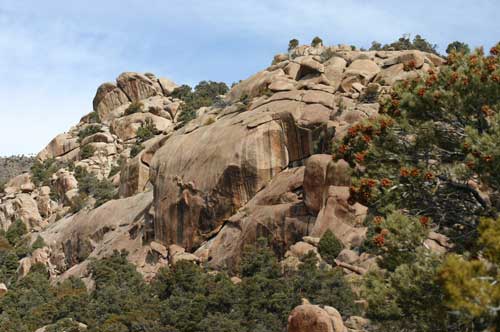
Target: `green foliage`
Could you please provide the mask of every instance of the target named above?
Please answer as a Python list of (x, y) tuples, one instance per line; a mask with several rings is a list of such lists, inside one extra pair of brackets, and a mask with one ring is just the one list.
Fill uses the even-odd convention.
[[(496, 112), (494, 115), (489, 117), (488, 122), (488, 127), (481, 132), (470, 126), (465, 129), (467, 136), (464, 145), (468, 148), (467, 162), (481, 178), (482, 182), (487, 183), (497, 191), (500, 190), (500, 150), (498, 147), (498, 142), (500, 142), (500, 113)], [(496, 104), (494, 108), (498, 110), (500, 105)]]
[(91, 158), (94, 154), (95, 153), (95, 149), (92, 145), (88, 144), (87, 144), (80, 149), (80, 157), (82, 160), (85, 159)]
[(79, 131), (78, 136), (78, 142), (80, 142), (85, 138), (94, 134), (102, 132), (102, 129), (100, 125), (89, 125)]
[(305, 297), (318, 304), (333, 305), (346, 315), (355, 314), (354, 297), (350, 288), (344, 280), (341, 271), (336, 269), (327, 271), (317, 267), (317, 261), (314, 255), (307, 256), (304, 263), (297, 272), (282, 274), (276, 257), (263, 240), (259, 240), (257, 247), (249, 246), (245, 249), (244, 259), (239, 270), (244, 271), (240, 284), (234, 284), (226, 272), (209, 273), (201, 267), (186, 261), (178, 262), (174, 267), (161, 269), (151, 284), (144, 283), (143, 278), (127, 260), (127, 253), (115, 251), (112, 256), (99, 260), (90, 261), (89, 270), (95, 281), (95, 289), (88, 294), (81, 280), (71, 278), (58, 285), (51, 285), (46, 270), (40, 266), (34, 268), (27, 277), (12, 285), (6, 296), (0, 299), (0, 328), (6, 332), (22, 331), (30, 332), (46, 324), (51, 329), (76, 328), (75, 321), (88, 325), (88, 332), (113, 331), (134, 332), (138, 331), (171, 332), (240, 331), (244, 332), (265, 331), (283, 331), (286, 327), (288, 314), (300, 302), (300, 298)]
[(382, 50), (382, 44), (376, 41), (373, 41), (370, 48), (368, 49), (371, 51), (378, 51)]
[(189, 86), (184, 84), (174, 89), (172, 93), (171, 92), (171, 97), (183, 100), (186, 100), (191, 97), (192, 93), (192, 88)]
[(27, 228), (24, 222), (20, 220), (16, 220), (11, 224), (6, 233), (6, 238), (12, 246), (18, 245), (24, 235), (28, 232)]
[(323, 41), (320, 37), (316, 36), (316, 38), (315, 36), (311, 42), (311, 46), (313, 47), (317, 47), (321, 45), (323, 45)]
[(0, 194), (4, 192), (6, 183), (5, 181), (0, 181)]
[(92, 173), (88, 172), (85, 168), (78, 167), (75, 171), (75, 176), (78, 182), (78, 186), (80, 198), (77, 205), (73, 207), (75, 212), (77, 211), (86, 205), (87, 199), (90, 196), (96, 200), (95, 205), (97, 207), (114, 198), (115, 194), (115, 189), (113, 183), (108, 179), (104, 179), (100, 180)]
[(362, 293), (368, 302), (368, 317), (380, 322), (384, 331), (401, 331), (404, 327), (404, 331), (444, 331), (451, 327), (452, 319), (448, 316), (442, 300), (443, 292), (438, 281), (439, 274), (440, 258), (432, 254), (427, 249), (421, 248), (416, 253), (415, 260), (401, 265), (392, 273), (383, 274), (373, 272), (366, 275)]
[(136, 140), (139, 144), (144, 142), (154, 137), (157, 133), (158, 132), (153, 122), (150, 118), (147, 118), (144, 123), (142, 123), (140, 127), (137, 129), (136, 134)]
[(17, 274), (18, 262), (19, 258), (15, 251), (6, 238), (0, 235), (0, 280), (9, 286), (12, 280), (17, 279)]
[(290, 51), (294, 49), (299, 46), (299, 40), (294, 38), (289, 41), (288, 47), (288, 51)]
[(396, 41), (389, 44), (382, 45), (382, 44), (374, 40), (369, 50), (371, 51), (390, 50), (394, 50), (398, 51), (403, 50), (418, 50), (431, 53), (437, 54), (436, 47), (437, 49), (437, 45), (429, 43), (426, 39), (421, 36), (417, 34), (412, 41), (409, 35), (404, 35)]
[(43, 238), (39, 235), (34, 242), (31, 247), (32, 247), (32, 250), (34, 250), (46, 247), (46, 244)]
[(99, 112), (94, 111), (89, 114), (88, 121), (91, 123), (100, 123), (101, 121), (100, 117), (98, 113)]
[(456, 250), (464, 250), (473, 245), (474, 236), (463, 236), (463, 234), (474, 234), (479, 217), (494, 214), (494, 206), (490, 206), (468, 182), (479, 179), (481, 183), (497, 191), (498, 173), (497, 149), (494, 142), (498, 140), (498, 114), (500, 97), (500, 58), (494, 47), (490, 56), (484, 56), (480, 50), (471, 55), (452, 53), (448, 59), (448, 65), (442, 67), (438, 73), (432, 70), (425, 75), (397, 85), (391, 94), (381, 99), (383, 116), (351, 127), (345, 138), (334, 146), (335, 159), (346, 159), (352, 166), (362, 165), (365, 171), (357, 172), (351, 192), (351, 202), (358, 201), (370, 207), (375, 215), (384, 215), (386, 207), (391, 203), (397, 209), (407, 209), (408, 214), (426, 218), (451, 238), (456, 239)]
[[(498, 216), (499, 178), (500, 162), (497, 145), (500, 138), (500, 45), (496, 45), (487, 56), (480, 48), (470, 55), (463, 51), (450, 53), (445, 66), (441, 66), (439, 71), (430, 70), (422, 76), (397, 84), (391, 92), (381, 98), (381, 117), (357, 124), (349, 129), (344, 139), (333, 147), (334, 158), (347, 160), (354, 169), (349, 203), (359, 202), (369, 207), (369, 216), (365, 221), (368, 227), (368, 235), (363, 249), (382, 257), (380, 264), (386, 271), (365, 275), (363, 296), (369, 303), (368, 315), (384, 331), (483, 331), (498, 326), (499, 319), (494, 308), (499, 307), (498, 268), (495, 259), (499, 251), (497, 221), (479, 221), (483, 216)], [(436, 256), (422, 245), (429, 229), (448, 236), (455, 254)], [(400, 41), (400, 49), (409, 47), (409, 38)], [(484, 199), (483, 192), (489, 192), (489, 200)]]
[(108, 176), (108, 178), (111, 178), (120, 172), (123, 165), (126, 161), (124, 157), (120, 157), (117, 162), (117, 163), (113, 165)]
[(335, 236), (332, 231), (328, 229), (321, 238), (318, 247), (319, 252), (322, 258), (329, 264), (333, 265), (336, 258), (339, 254), (343, 248), (342, 244)]
[(31, 168), (32, 178), (33, 183), (37, 186), (50, 185), (50, 180), (52, 176), (61, 166), (53, 159), (47, 159), (43, 161), (36, 160)]
[(124, 113), (125, 115), (129, 115), (143, 111), (142, 110), (144, 105), (140, 102), (138, 101), (134, 101), (128, 106)]
[(468, 54), (470, 53), (470, 48), (468, 44), (462, 42), (456, 41), (454, 41), (447, 46), (446, 51), (447, 54), (451, 54), (452, 52)]
[(144, 145), (137, 143), (135, 143), (132, 147), (130, 151), (130, 157), (133, 158), (135, 157), (145, 148)]
[(480, 235), (478, 241), (482, 254), (482, 259), (456, 255), (449, 255), (442, 267), (440, 276), (447, 296), (447, 304), (450, 309), (458, 311), (469, 319), (473, 320), (478, 330), (482, 329), (494, 331), (500, 327), (500, 322), (497, 308), (500, 306), (500, 285), (498, 282), (500, 278), (499, 270), (500, 266), (500, 219), (495, 220), (491, 219), (482, 219), (479, 229)]
[(172, 94), (172, 97), (180, 99), (184, 102), (183, 103), (178, 111), (179, 112), (179, 121), (185, 124), (195, 118), (196, 118), (196, 110), (202, 107), (207, 107), (212, 105), (217, 102), (220, 95), (227, 93), (228, 89), (227, 85), (222, 82), (202, 81), (195, 87), (194, 91), (188, 85), (183, 85), (175, 89)]
[(370, 223), (369, 236), (373, 242), (369, 244), (372, 252), (383, 257), (380, 263), (381, 266), (392, 271), (402, 264), (408, 264), (415, 260), (416, 249), (421, 246), (428, 234), (428, 230), (427, 226), (430, 221), (426, 219), (420, 220), (418, 218), (406, 216), (400, 212), (392, 212), (385, 217), (379, 216)]

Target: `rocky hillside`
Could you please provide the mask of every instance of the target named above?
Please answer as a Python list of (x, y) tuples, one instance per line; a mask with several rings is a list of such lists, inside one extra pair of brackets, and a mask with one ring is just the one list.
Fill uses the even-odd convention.
[[(225, 270), (237, 276), (245, 247), (265, 237), (283, 269), (298, 270), (311, 251), (325, 267), (337, 266), (356, 285), (367, 272), (378, 268), (378, 254), (366, 249), (366, 239), (375, 235), (365, 220), (373, 218), (372, 201), (352, 198), (361, 191), (351, 177), (364, 169), (362, 155), (339, 157), (331, 154), (341, 146), (344, 154), (354, 130), (372, 133), (374, 129), (363, 129), (367, 121), (378, 118), (384, 109), (378, 100), (394, 97), (393, 87), (397, 82), (417, 80), (437, 71), (446, 61), (435, 54), (418, 51), (357, 51), (348, 46), (298, 46), (286, 54), (276, 55), (271, 66), (240, 82), (223, 95), (201, 93), (203, 86), (193, 92), (186, 92), (170, 80), (147, 73), (122, 73), (115, 82), (102, 84), (97, 90), (93, 103), (93, 110), (65, 133), (58, 135), (39, 154), (31, 172), (12, 178), (6, 185), (0, 200), (0, 228), (7, 231), (21, 221), (29, 232), (28, 245), (44, 243), (19, 260), (18, 277), (26, 276), (32, 268), (41, 264), (47, 268), (53, 282), (65, 280), (72, 276), (82, 278), (89, 289), (95, 288), (95, 278), (90, 267), (95, 259), (110, 258), (115, 250), (128, 250), (127, 258), (147, 280), (152, 280), (160, 269), (187, 260), (211, 270)], [(353, 315), (349, 317), (330, 307), (319, 307), (305, 302), (293, 311), (288, 322), (290, 331), (362, 331), (367, 323), (366, 319)], [(452, 247), (445, 228), (435, 227), (420, 240), (430, 252), (445, 253)], [(327, 233), (340, 248), (330, 260), (319, 244)], [(207, 98), (200, 105), (192, 100), (201, 96)], [(366, 299), (360, 299), (357, 305), (366, 309)], [(369, 134), (362, 137), (366, 142), (373, 140)]]
[(29, 171), (35, 159), (32, 157), (22, 155), (20, 156), (0, 157), (0, 185), (6, 182), (10, 179), (25, 172)]

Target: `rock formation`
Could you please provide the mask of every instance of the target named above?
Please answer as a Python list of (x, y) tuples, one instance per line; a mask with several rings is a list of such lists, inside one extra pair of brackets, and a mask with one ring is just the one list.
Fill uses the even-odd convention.
[[(159, 267), (182, 260), (205, 261), (213, 268), (236, 264), (245, 245), (253, 243), (260, 237), (269, 237), (273, 249), (285, 259), (294, 260), (314, 246), (326, 230), (330, 229), (346, 248), (337, 259), (346, 268), (361, 264), (369, 265), (367, 256), (361, 259), (353, 249), (360, 245), (366, 233), (363, 221), (368, 209), (361, 204), (349, 204), (350, 167), (345, 161), (333, 162), (329, 153), (333, 142), (342, 138), (352, 124), (377, 115), (379, 107), (375, 99), (367, 98), (368, 94), (385, 94), (396, 81), (417, 76), (444, 63), (442, 58), (419, 51), (356, 51), (343, 46), (317, 47), (300, 46), (288, 53), (277, 55), (271, 66), (236, 85), (216, 104), (196, 110), (197, 118), (187, 123), (181, 123), (179, 116), (184, 100), (172, 97), (176, 84), (165, 78), (159, 78), (149, 73), (123, 73), (112, 83), (104, 83), (97, 90), (93, 103), (93, 110), (68, 131), (55, 137), (37, 156), (38, 161), (55, 160), (57, 167), (43, 183), (34, 184), (31, 174), (24, 174), (10, 180), (0, 198), (0, 227), (5, 230), (18, 219), (25, 223), (33, 240), (41, 235), (47, 247), (23, 261), (23, 275), (33, 262), (46, 263), (55, 279), (75, 275), (84, 276), (89, 257), (105, 257), (117, 249), (128, 249), (129, 258), (146, 277), (151, 277)], [(74, 213), (83, 184), (77, 174), (82, 169), (115, 186), (116, 198), (94, 209), (85, 208)], [(324, 308), (300, 307), (291, 316), (289, 331), (304, 331), (303, 322), (307, 320), (307, 331), (339, 331)], [(448, 250), (446, 241), (437, 234), (425, 243), (436, 251)], [(155, 129), (154, 135), (142, 142), (138, 136), (138, 128), (151, 123)]]

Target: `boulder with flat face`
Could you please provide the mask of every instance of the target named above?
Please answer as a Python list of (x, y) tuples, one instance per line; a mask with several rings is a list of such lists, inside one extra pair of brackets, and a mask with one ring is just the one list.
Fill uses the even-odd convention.
[(286, 79), (285, 72), (281, 69), (270, 71), (264, 70), (237, 84), (230, 90), (226, 98), (227, 101), (233, 103), (246, 98), (251, 98), (255, 97), (260, 96), (266, 93), (268, 87), (271, 83), (282, 79)]
[(158, 83), (155, 79), (152, 79), (143, 74), (130, 72), (125, 72), (120, 75), (117, 79), (117, 84), (119, 88), (123, 91), (130, 101), (139, 101), (145, 99), (149, 97), (163, 94), (160, 87)]
[(158, 82), (160, 85), (165, 96), (168, 96), (178, 87), (177, 84), (170, 80), (169, 79), (160, 77), (158, 80)]
[(347, 63), (344, 59), (340, 57), (335, 56), (330, 59), (324, 64), (325, 72), (324, 74), (329, 81), (330, 85), (334, 88), (335, 92), (338, 89), (343, 78), (343, 73), (346, 67)]
[(35, 200), (28, 194), (18, 194), (14, 200), (12, 204), (14, 211), (14, 220), (18, 219), (24, 222), (29, 230), (34, 229), (40, 230), (41, 228), (45, 227), (47, 223), (43, 219), (40, 214), (38, 210), (38, 206)]
[(93, 107), (94, 111), (98, 113), (100, 120), (106, 123), (113, 119), (113, 110), (125, 104), (129, 103), (129, 99), (125, 93), (113, 83), (104, 83), (98, 88), (95, 96), (93, 102)]
[(54, 158), (65, 155), (73, 151), (79, 147), (78, 139), (70, 134), (68, 133), (64, 133), (56, 136), (37, 156), (37, 158), (43, 160), (47, 159)]
[(403, 64), (404, 66), (409, 67), (413, 69), (417, 69), (422, 67), (424, 63), (425, 59), (424, 54), (417, 50), (411, 50), (407, 51), (403, 51), (396, 55), (388, 59), (383, 62), (384, 67), (391, 66), (397, 64)]
[(146, 190), (150, 181), (149, 182), (150, 171), (149, 167), (153, 157), (157, 150), (164, 144), (167, 139), (164, 135), (159, 135), (143, 143), (144, 149), (135, 157), (128, 160), (122, 165), (121, 172), (119, 193), (120, 197), (129, 197)]
[(31, 180), (31, 176), (28, 172), (23, 174), (19, 175), (9, 180), (5, 185), (5, 187), (4, 192), (7, 194), (11, 194), (19, 192), (31, 192), (33, 191), (35, 187), (32, 181)]
[(319, 154), (318, 155), (314, 155), (307, 159), (305, 166), (304, 184), (305, 204), (313, 213), (318, 213), (323, 203), (323, 194), (328, 164), (332, 159), (331, 155)]
[(346, 186), (350, 185), (350, 168), (347, 162), (341, 160), (334, 162), (332, 159), (331, 155), (321, 154), (317, 154), (308, 158), (305, 165), (304, 188), (305, 204), (312, 213), (317, 214), (321, 209), (324, 203), (328, 188), (331, 185), (342, 185)]
[(198, 246), (222, 226), (224, 220), (232, 215), (247, 202), (273, 178), (291, 163), (302, 159), (311, 153), (311, 139), (308, 130), (299, 127), (290, 113), (286, 111), (277, 111), (271, 108), (262, 107), (251, 111), (227, 114), (208, 126), (198, 126), (195, 121), (190, 132), (172, 134), (167, 143), (153, 157), (151, 178), (155, 189), (155, 238), (167, 244), (177, 243), (189, 250)]

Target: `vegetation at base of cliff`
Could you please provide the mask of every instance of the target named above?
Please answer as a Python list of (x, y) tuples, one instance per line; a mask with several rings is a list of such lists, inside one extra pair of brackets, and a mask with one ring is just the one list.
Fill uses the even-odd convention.
[(39, 236), (30, 247), (29, 240), (28, 230), (24, 222), (20, 220), (17, 220), (11, 224), (6, 232), (0, 230), (0, 282), (10, 286), (10, 284), (16, 280), (19, 260), (27, 256), (37, 249), (45, 247), (44, 239)]
[(297, 272), (282, 271), (274, 253), (262, 241), (255, 247), (247, 247), (240, 263), (241, 283), (234, 284), (226, 272), (206, 273), (205, 269), (190, 262), (179, 262), (175, 267), (162, 269), (150, 284), (145, 283), (142, 277), (127, 260), (125, 252), (116, 252), (109, 258), (92, 262), (89, 268), (95, 282), (95, 291), (87, 292), (82, 280), (71, 278), (57, 285), (49, 283), (48, 273), (43, 266), (35, 266), (25, 278), (12, 282), (6, 295), (0, 298), (0, 330), (7, 332), (30, 332), (42, 326), (56, 323), (61, 326), (77, 322), (87, 324), (89, 332), (106, 331), (133, 332), (137, 331), (160, 332), (281, 331), (285, 329), (288, 315), (293, 308), (301, 302), (301, 297), (306, 297), (315, 303), (335, 306), (345, 315), (355, 314), (354, 295), (344, 279), (341, 270), (335, 269), (329, 271), (317, 266), (316, 256), (310, 254)]
[(179, 114), (179, 121), (185, 124), (195, 118), (197, 117), (196, 112), (199, 108), (211, 106), (219, 100), (219, 96), (227, 93), (229, 89), (225, 83), (221, 82), (206, 81), (202, 81), (196, 85), (193, 92), (191, 87), (187, 85), (183, 85), (177, 88), (172, 92), (171, 97), (181, 99), (183, 102), (178, 110)]
[[(469, 53), (456, 43), (446, 62), (439, 70), (429, 69), (425, 75), (397, 84), (389, 94), (380, 98), (381, 107), (380, 116), (352, 126), (345, 137), (332, 148), (333, 159), (345, 159), (354, 169), (350, 197), (350, 204), (358, 202), (369, 207), (369, 215), (365, 222), (368, 228), (368, 235), (362, 249), (380, 257), (379, 265), (386, 270), (368, 273), (364, 278), (362, 297), (368, 301), (368, 315), (381, 331), (494, 331), (500, 329), (498, 310), (500, 303), (499, 247), (500, 171), (500, 151), (497, 146), (500, 139), (500, 44), (493, 47), (487, 55), (481, 48)], [(452, 253), (438, 254), (429, 251), (434, 239)], [(447, 240), (439, 239), (439, 234), (447, 235)]]

